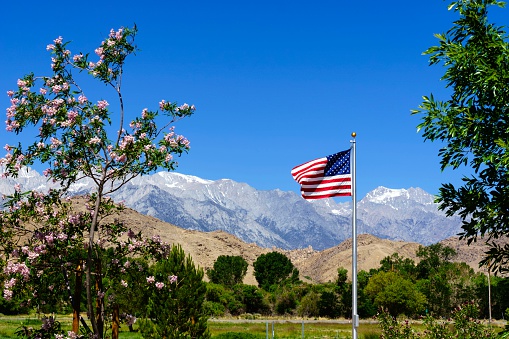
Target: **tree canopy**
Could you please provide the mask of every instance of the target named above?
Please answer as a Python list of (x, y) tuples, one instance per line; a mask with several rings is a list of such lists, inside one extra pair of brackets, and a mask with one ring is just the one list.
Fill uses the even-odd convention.
[(292, 263), (290, 259), (283, 254), (275, 251), (265, 254), (261, 254), (253, 264), (255, 277), (260, 287), (268, 291), (272, 285), (278, 284), (287, 279), (294, 281), (298, 280), (299, 273)]
[(508, 37), (503, 27), (490, 23), (488, 19), (488, 7), (493, 6), (505, 7), (505, 2), (494, 0), (459, 0), (451, 3), (449, 9), (455, 11), (460, 17), (446, 33), (436, 35), (439, 44), (425, 51), (431, 65), (442, 64), (446, 69), (442, 79), (452, 91), (451, 97), (443, 102), (432, 95), (423, 97), (424, 102), (412, 113), (422, 115), (422, 121), (418, 126), (426, 140), (437, 141), (444, 145), (439, 152), (440, 162), (442, 170), (448, 168), (457, 169), (463, 166), (469, 166), (473, 171), (462, 179), (462, 184), (458, 187), (450, 183), (442, 184), (437, 200), (441, 209), (446, 211), (447, 215), (459, 215), (462, 219), (462, 231), (460, 237), (470, 243), (482, 238), (489, 242), (491, 249), (482, 264), (488, 265), (497, 270), (506, 270), (509, 258), (509, 245), (502, 246), (492, 241), (499, 238), (507, 238), (509, 231), (509, 142), (509, 48)]
[(248, 264), (246, 260), (240, 256), (220, 255), (214, 263), (213, 268), (207, 271), (207, 275), (212, 283), (221, 284), (228, 286), (231, 286), (242, 283), (243, 279), (246, 276)]

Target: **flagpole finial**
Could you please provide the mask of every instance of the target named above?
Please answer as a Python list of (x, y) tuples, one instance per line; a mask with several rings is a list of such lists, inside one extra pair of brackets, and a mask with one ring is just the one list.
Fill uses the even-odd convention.
[(351, 136), (354, 138), (356, 137), (356, 132), (352, 132)]

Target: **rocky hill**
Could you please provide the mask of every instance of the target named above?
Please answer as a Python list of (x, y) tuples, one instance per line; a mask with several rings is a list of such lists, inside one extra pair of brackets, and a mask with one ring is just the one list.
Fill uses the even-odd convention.
[[(190, 254), (196, 264), (205, 269), (211, 268), (219, 255), (240, 255), (249, 263), (248, 272), (244, 283), (256, 285), (256, 281), (253, 275), (253, 268), (252, 264), (260, 254), (267, 253), (274, 250), (280, 251), (289, 257), (300, 272), (301, 279), (311, 282), (323, 282), (332, 281), (336, 278), (338, 266), (345, 268), (351, 273), (352, 254), (351, 245), (351, 238), (336, 246), (320, 251), (315, 250), (310, 247), (296, 250), (286, 250), (275, 248), (264, 248), (252, 243), (247, 243), (232, 235), (223, 231), (204, 232), (184, 229), (162, 221), (156, 218), (141, 214), (131, 209), (126, 209), (120, 219), (136, 231), (140, 230), (148, 236), (159, 234), (163, 241), (181, 245), (186, 253)], [(396, 252), (401, 256), (417, 261), (415, 254), (420, 244), (413, 242), (398, 241), (383, 239), (367, 234), (359, 234), (358, 239), (358, 270), (366, 270), (379, 267), (380, 260)], [(475, 243), (469, 246), (455, 238), (445, 239), (444, 244), (453, 248), (459, 253), (455, 260), (465, 262), (478, 271), (478, 263), (481, 259), (485, 249), (481, 242)], [(311, 279), (303, 279), (307, 276)]]

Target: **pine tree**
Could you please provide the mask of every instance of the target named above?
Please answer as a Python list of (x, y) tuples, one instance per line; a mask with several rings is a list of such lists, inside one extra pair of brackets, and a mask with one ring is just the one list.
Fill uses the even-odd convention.
[(173, 247), (167, 258), (156, 263), (152, 268), (153, 276), (147, 278), (149, 289), (149, 300), (146, 320), (142, 321), (140, 328), (144, 338), (193, 338), (206, 339), (211, 337), (207, 327), (207, 317), (203, 306), (206, 292), (206, 285), (203, 279), (204, 273), (202, 269), (195, 266), (190, 256), (186, 256), (182, 248), (178, 245)]

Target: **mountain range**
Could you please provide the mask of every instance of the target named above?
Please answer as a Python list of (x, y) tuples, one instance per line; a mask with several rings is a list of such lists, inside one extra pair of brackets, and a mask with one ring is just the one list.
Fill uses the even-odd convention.
[[(141, 213), (187, 229), (208, 232), (221, 230), (236, 236), (247, 243), (254, 243), (263, 248), (299, 249), (312, 247), (317, 250), (323, 250), (335, 246), (351, 237), (351, 202), (337, 202), (333, 199), (323, 199), (315, 201), (307, 201), (294, 192), (285, 192), (278, 189), (261, 191), (246, 184), (226, 179), (213, 181), (173, 172), (159, 172), (154, 174), (136, 178), (111, 195), (113, 199)], [(357, 234), (367, 233), (382, 239), (397, 240), (428, 245), (456, 235), (461, 231), (461, 220), (457, 217), (446, 217), (434, 201), (434, 197), (420, 188), (398, 189), (379, 187), (369, 193), (357, 203)], [(0, 194), (11, 194), (15, 183), (21, 184), (23, 190), (44, 190), (54, 185), (33, 169), (24, 169), (17, 179), (8, 178), (0, 180)], [(78, 195), (89, 193), (94, 187), (90, 181), (82, 180), (71, 187), (72, 193)]]

